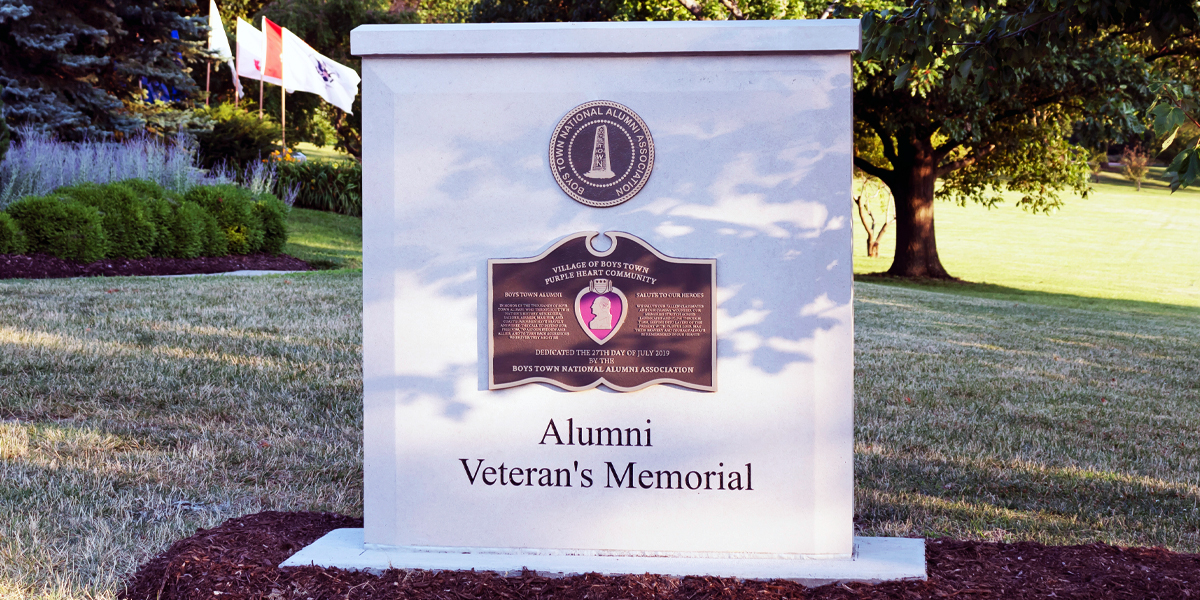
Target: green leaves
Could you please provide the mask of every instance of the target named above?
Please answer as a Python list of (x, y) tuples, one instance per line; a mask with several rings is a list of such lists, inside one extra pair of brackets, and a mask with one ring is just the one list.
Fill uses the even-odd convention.
[(912, 67), (911, 63), (902, 66), (895, 79), (894, 85), (894, 89), (898, 90), (902, 88), (908, 79)]
[[(1165, 151), (1176, 139), (1182, 126), (1189, 122), (1195, 124), (1200, 116), (1194, 92), (1190, 86), (1176, 81), (1158, 81), (1155, 86), (1159, 91), (1155, 103), (1149, 111), (1154, 131), (1161, 135), (1170, 131), (1161, 148)], [(1173, 192), (1180, 188), (1192, 185), (1200, 174), (1200, 138), (1193, 147), (1184, 149), (1176, 155), (1166, 170), (1172, 177), (1170, 187)]]
[(1160, 103), (1153, 107), (1150, 112), (1154, 122), (1153, 129), (1159, 133), (1170, 131), (1175, 132), (1179, 127), (1185, 123), (1188, 118), (1181, 107), (1169, 104)]
[(1200, 173), (1200, 151), (1193, 147), (1182, 151), (1177, 155), (1166, 171), (1173, 176), (1170, 185), (1172, 192), (1192, 184)]

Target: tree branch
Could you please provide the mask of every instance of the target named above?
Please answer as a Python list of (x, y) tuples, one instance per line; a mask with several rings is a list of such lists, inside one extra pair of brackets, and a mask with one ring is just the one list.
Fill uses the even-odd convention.
[(887, 184), (894, 171), (877, 167), (864, 159), (856, 156), (854, 159), (854, 166), (870, 175), (875, 177)]
[(746, 17), (737, 4), (736, 0), (720, 0), (721, 4), (727, 8), (733, 16), (735, 20), (745, 20)]
[[(1032, 109), (1054, 103), (1060, 101), (1065, 95), (1065, 93), (1055, 94), (1041, 99), (1027, 105), (998, 113), (990, 118), (990, 122), (994, 123), (1005, 120), (1009, 118), (1026, 114)], [(948, 142), (941, 147), (947, 147), (951, 142)]]
[(703, 15), (703, 7), (695, 0), (678, 0), (678, 2), (694, 16), (697, 20), (708, 20)]
[(874, 130), (883, 145), (884, 156), (892, 163), (893, 167), (896, 166), (898, 157), (896, 151), (891, 135), (886, 131), (876, 116), (864, 111), (864, 113), (858, 116)]
[(938, 167), (936, 171), (938, 179), (949, 173), (964, 167), (968, 166), (985, 157), (996, 149), (996, 144), (991, 144), (985, 148), (976, 150), (974, 154)]
[(939, 162), (941, 157), (943, 157), (962, 144), (961, 142), (951, 139), (934, 149), (934, 152), (939, 155)]
[(1186, 46), (1180, 46), (1170, 49), (1164, 49), (1158, 52), (1146, 56), (1145, 59), (1152, 62), (1160, 58), (1176, 56), (1185, 56), (1194, 58), (1200, 55), (1200, 51), (1194, 46), (1188, 45)]

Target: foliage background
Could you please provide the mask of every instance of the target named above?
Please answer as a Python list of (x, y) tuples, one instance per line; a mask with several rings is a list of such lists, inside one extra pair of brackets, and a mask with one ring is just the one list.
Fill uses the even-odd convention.
[(190, 74), (192, 65), (204, 55), (205, 19), (197, 15), (196, 0), (108, 0), (104, 2), (80, 2), (69, 0), (0, 0), (0, 82), (7, 123), (39, 132), (50, 132), (66, 140), (121, 138), (146, 130), (148, 121), (170, 122), (174, 116), (162, 114), (164, 107), (147, 106), (147, 87), (152, 87), (184, 100), (195, 96), (198, 89)]

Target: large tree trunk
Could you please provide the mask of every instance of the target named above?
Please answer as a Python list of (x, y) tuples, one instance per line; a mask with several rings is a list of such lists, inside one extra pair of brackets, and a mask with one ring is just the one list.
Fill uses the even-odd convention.
[(886, 274), (894, 276), (948, 279), (952, 278), (942, 266), (937, 251), (934, 226), (934, 190), (940, 158), (935, 152), (930, 142), (922, 140), (906, 140), (897, 145), (897, 153), (902, 163), (896, 165), (890, 177), (885, 181), (891, 190), (895, 201), (896, 211), (896, 247), (894, 261)]

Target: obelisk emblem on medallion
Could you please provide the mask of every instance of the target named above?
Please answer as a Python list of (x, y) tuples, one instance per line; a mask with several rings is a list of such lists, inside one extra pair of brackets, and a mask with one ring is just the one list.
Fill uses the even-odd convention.
[(628, 303), (624, 294), (612, 285), (612, 281), (608, 279), (594, 279), (578, 293), (575, 304), (576, 317), (583, 330), (592, 340), (601, 345), (609, 341), (621, 326), (628, 311)]
[(561, 119), (550, 140), (549, 153), (549, 164), (556, 182), (567, 195), (585, 205), (600, 208), (616, 206), (631, 199), (646, 185), (654, 164), (654, 142), (646, 125), (639, 116), (628, 107), (612, 101), (596, 100), (576, 106)]
[(602, 124), (597, 127), (595, 131), (591, 168), (584, 176), (593, 179), (609, 179), (615, 176), (611, 168), (608, 141), (608, 132), (607, 125)]

